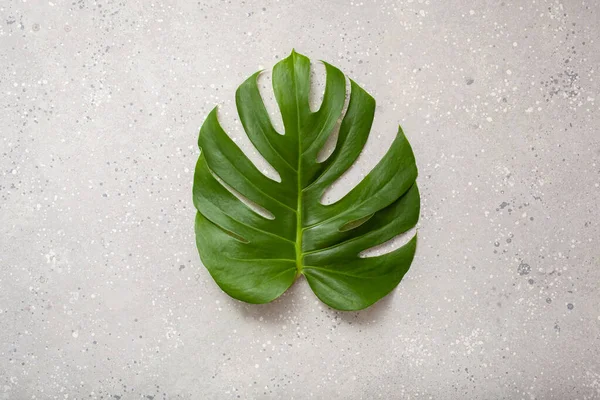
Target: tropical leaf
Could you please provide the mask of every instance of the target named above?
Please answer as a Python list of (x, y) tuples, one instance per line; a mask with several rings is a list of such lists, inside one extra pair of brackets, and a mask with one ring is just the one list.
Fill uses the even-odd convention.
[[(383, 243), (408, 230), (416, 224), (419, 216), (420, 200), (416, 183), (417, 169), (412, 149), (400, 128), (387, 154), (363, 180), (339, 201), (328, 205), (321, 204), (323, 192), (352, 165), (363, 149), (373, 122), (376, 101), (351, 79), (347, 110), (343, 114), (346, 97), (346, 79), (341, 71), (326, 62), (326, 85), (321, 107), (313, 113), (309, 108), (310, 62), (308, 58), (293, 51), (291, 55), (275, 65), (272, 76), (274, 93), (283, 120), (284, 132), (277, 132), (270, 119), (257, 85), (258, 72), (251, 76), (236, 91), (236, 103), (239, 116), (248, 138), (280, 176), (280, 182), (269, 178), (260, 172), (223, 130), (218, 121), (216, 108), (212, 110), (201, 127), (198, 141), (201, 152), (195, 169), (193, 198), (197, 213), (195, 226), (197, 246), (203, 263), (221, 289), (236, 299), (251, 303), (267, 303), (284, 293), (299, 276), (305, 276), (311, 288), (324, 303), (338, 310), (359, 310), (376, 302), (396, 287), (410, 267), (416, 249), (416, 235), (405, 245), (389, 253), (374, 257), (361, 257), (361, 252)], [(317, 155), (343, 115), (335, 148), (326, 161), (318, 162)], [(262, 214), (249, 205), (253, 203), (267, 212)]]

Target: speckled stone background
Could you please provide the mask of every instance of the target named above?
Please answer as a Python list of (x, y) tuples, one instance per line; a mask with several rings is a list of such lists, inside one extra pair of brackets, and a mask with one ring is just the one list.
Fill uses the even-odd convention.
[[(154, 1), (20, 0), (0, 3), (0, 399), (596, 399), (600, 399), (600, 85), (600, 3), (592, 0), (448, 1)], [(396, 291), (368, 310), (354, 313), (336, 312), (320, 304), (302, 279), (277, 301), (260, 307), (236, 302), (221, 292), (202, 265), (195, 248), (191, 191), (198, 128), (213, 105), (220, 104), (220, 119), (245, 150), (252, 152), (234, 115), (234, 89), (257, 68), (269, 68), (293, 48), (315, 60), (324, 59), (338, 66), (379, 100), (373, 132), (361, 160), (330, 192), (329, 201), (350, 190), (386, 150), (401, 122), (417, 155), (422, 202), (418, 251), (413, 266)]]

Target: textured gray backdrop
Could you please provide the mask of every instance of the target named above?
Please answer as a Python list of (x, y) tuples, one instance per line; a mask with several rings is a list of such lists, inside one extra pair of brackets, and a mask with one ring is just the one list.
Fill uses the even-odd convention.
[[(600, 137), (599, 131), (600, 3), (593, 0), (453, 1), (203, 1), (21, 0), (0, 3), (0, 399), (26, 399), (594, 399), (600, 399)], [(236, 86), (257, 69), (270, 67), (294, 48), (307, 56), (332, 62), (374, 95), (378, 102), (375, 127), (361, 160), (332, 190), (327, 201), (340, 197), (371, 168), (388, 147), (400, 122), (417, 154), (422, 202), (418, 250), (413, 266), (396, 291), (369, 310), (353, 313), (336, 312), (320, 304), (303, 279), (276, 302), (259, 307), (234, 301), (219, 290), (201, 264), (195, 248), (191, 191), (198, 128), (209, 110), (219, 103), (221, 121), (246, 151), (251, 150), (236, 120), (233, 99)], [(315, 66), (315, 79), (322, 84), (321, 67)]]

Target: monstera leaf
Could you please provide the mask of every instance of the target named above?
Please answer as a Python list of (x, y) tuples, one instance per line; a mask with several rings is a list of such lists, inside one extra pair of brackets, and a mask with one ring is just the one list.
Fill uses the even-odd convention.
[[(347, 110), (342, 119), (334, 152), (324, 161), (319, 163), (316, 157), (342, 116), (346, 98), (346, 79), (341, 71), (325, 62), (326, 86), (322, 104), (316, 113), (309, 108), (310, 62), (308, 58), (292, 51), (291, 55), (274, 66), (272, 80), (275, 97), (283, 120), (284, 132), (278, 132), (273, 127), (257, 86), (258, 72), (247, 79), (236, 91), (236, 104), (240, 119), (249, 139), (280, 176), (279, 182), (262, 174), (228, 136), (219, 124), (216, 108), (212, 110), (201, 127), (198, 141), (201, 152), (195, 170), (193, 198), (197, 213), (195, 226), (197, 246), (203, 263), (221, 289), (236, 299), (251, 303), (266, 303), (280, 296), (301, 276), (305, 277), (318, 298), (331, 307), (341, 310), (359, 310), (376, 302), (396, 287), (409, 268), (416, 249), (416, 236), (403, 246), (389, 253), (374, 257), (361, 257), (361, 252), (389, 240), (413, 227), (419, 218), (420, 199), (416, 183), (417, 169), (413, 152), (401, 129), (386, 155), (363, 180), (338, 202), (326, 205), (321, 203), (323, 192), (350, 167), (362, 151), (370, 131), (375, 111), (375, 100), (351, 79)], [(262, 214), (248, 205), (253, 203), (268, 211)]]

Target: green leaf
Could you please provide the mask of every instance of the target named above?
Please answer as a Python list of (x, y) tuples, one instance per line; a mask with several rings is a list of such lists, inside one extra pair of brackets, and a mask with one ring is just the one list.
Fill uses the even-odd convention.
[[(246, 134), (260, 153), (279, 173), (281, 181), (272, 180), (259, 171), (223, 130), (218, 121), (216, 108), (212, 110), (201, 127), (198, 141), (201, 151), (194, 175), (193, 198), (197, 213), (195, 226), (197, 246), (203, 263), (221, 289), (236, 299), (251, 303), (265, 303), (273, 300), (286, 291), (299, 276), (305, 276), (311, 288), (324, 303), (338, 310), (359, 310), (373, 304), (394, 289), (410, 267), (416, 249), (416, 236), (403, 246), (389, 253), (374, 257), (360, 257), (361, 252), (385, 242), (415, 226), (419, 217), (420, 199), (416, 183), (417, 169), (412, 149), (400, 128), (391, 148), (373, 170), (343, 198), (327, 206), (321, 203), (323, 192), (352, 165), (362, 151), (370, 131), (375, 111), (375, 100), (351, 79), (347, 110), (343, 113), (346, 97), (346, 79), (341, 71), (325, 62), (326, 86), (321, 107), (313, 113), (309, 108), (310, 62), (308, 58), (293, 51), (291, 55), (275, 65), (272, 80), (275, 97), (283, 120), (284, 132), (276, 132), (257, 87), (258, 72), (246, 80), (236, 91), (237, 110)], [(334, 152), (323, 162), (317, 162), (317, 155), (343, 115)], [(261, 214), (249, 203), (268, 211)]]

